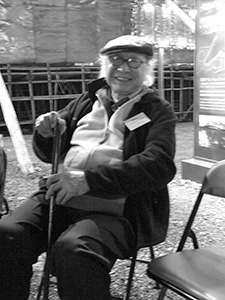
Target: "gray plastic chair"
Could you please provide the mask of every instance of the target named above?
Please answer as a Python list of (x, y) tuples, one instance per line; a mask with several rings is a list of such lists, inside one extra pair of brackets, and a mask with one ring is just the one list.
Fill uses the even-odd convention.
[(148, 264), (147, 275), (163, 286), (163, 287), (159, 294), (158, 300), (162, 300), (164, 297), (167, 289), (170, 289), (187, 299), (196, 300), (225, 300), (225, 248), (210, 247), (200, 249), (196, 243), (194, 249), (188, 250), (183, 249), (187, 238), (192, 231), (194, 238), (195, 236), (192, 227), (204, 194), (208, 194), (220, 197), (225, 198), (225, 160), (222, 160), (214, 165), (206, 174), (201, 188), (185, 228), (178, 247), (177, 252), (160, 257), (153, 260)]

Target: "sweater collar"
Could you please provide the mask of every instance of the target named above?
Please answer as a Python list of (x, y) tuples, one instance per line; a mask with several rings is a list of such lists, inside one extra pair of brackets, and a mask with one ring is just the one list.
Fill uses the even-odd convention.
[[(105, 86), (109, 86), (104, 78), (100, 78), (95, 80), (94, 80), (88, 83), (87, 87), (89, 94), (91, 98), (91, 99), (95, 100), (96, 98), (96, 94), (97, 90), (98, 90)], [(150, 88), (146, 88), (149, 92), (145, 94), (141, 100), (139, 100), (143, 103), (144, 102), (148, 102), (149, 104), (149, 97), (146, 97), (146, 95), (150, 93), (152, 94), (154, 93), (156, 97), (155, 91)]]

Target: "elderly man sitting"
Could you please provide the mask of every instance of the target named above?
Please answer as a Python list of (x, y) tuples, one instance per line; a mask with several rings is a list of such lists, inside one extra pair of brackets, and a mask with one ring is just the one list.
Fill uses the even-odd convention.
[(37, 118), (33, 138), (33, 148), (38, 157), (45, 162), (51, 162), (53, 143), (52, 132), (58, 118), (61, 128), (61, 142), (59, 172), (40, 182), (40, 190), (8, 215), (0, 219), (0, 283), (0, 299), (9, 300), (28, 300), (33, 265), (40, 254), (47, 250), (47, 241), (49, 202), (50, 197), (55, 195), (55, 203), (52, 230), (51, 270), (57, 277), (59, 298), (65, 300), (110, 300), (110, 272), (116, 260), (131, 257), (139, 248), (156, 244), (164, 240), (167, 232), (169, 215), (169, 201), (167, 185), (174, 177), (176, 170), (174, 162), (175, 146), (175, 116), (170, 104), (159, 97), (151, 87), (154, 81), (153, 70), (153, 49), (151, 44), (142, 37), (129, 35), (119, 37), (107, 43), (100, 51), (101, 68), (99, 78), (89, 84), (88, 91), (59, 111), (46, 113)]

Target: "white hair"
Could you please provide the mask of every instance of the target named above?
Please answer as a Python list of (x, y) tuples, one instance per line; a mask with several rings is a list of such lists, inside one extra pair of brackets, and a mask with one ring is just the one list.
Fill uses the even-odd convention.
[[(152, 58), (148, 58), (146, 55), (147, 60), (148, 60), (146, 64), (144, 64), (145, 69), (145, 78), (143, 84), (145, 86), (150, 87), (154, 84), (155, 78), (154, 72), (155, 64), (155, 60), (152, 56)], [(107, 73), (110, 62), (107, 55), (99, 55), (99, 59), (98, 61), (100, 64), (99, 78), (106, 78)]]

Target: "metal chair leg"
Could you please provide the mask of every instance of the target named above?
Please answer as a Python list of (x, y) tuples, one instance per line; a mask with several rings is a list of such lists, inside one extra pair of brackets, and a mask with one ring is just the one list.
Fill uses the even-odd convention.
[(134, 272), (137, 256), (137, 253), (132, 257), (131, 264), (129, 273), (128, 282), (126, 288), (126, 292), (123, 298), (123, 300), (129, 300), (132, 284), (132, 283)]
[(158, 299), (159, 300), (163, 300), (164, 297), (166, 293), (167, 289), (166, 287), (162, 287), (162, 288), (159, 294)]
[[(123, 300), (129, 300), (130, 294), (131, 291), (133, 278), (135, 266), (137, 259), (137, 254), (139, 252), (136, 252), (136, 254), (132, 257), (130, 269), (129, 273), (128, 282), (126, 287), (126, 291), (124, 295)], [(152, 246), (149, 247), (151, 260), (152, 259), (156, 258), (155, 257), (153, 246)], [(160, 289), (160, 286), (158, 282), (156, 282), (156, 288), (159, 289)], [(148, 263), (148, 261), (140, 260), (141, 262)]]
[[(149, 247), (150, 251), (151, 260), (155, 259), (155, 256), (153, 246), (151, 246)], [(160, 286), (158, 282), (156, 282), (156, 287), (155, 285), (156, 289), (160, 289)]]
[(42, 276), (41, 280), (40, 284), (39, 284), (37, 293), (36, 300), (40, 300), (43, 287), (44, 282), (44, 278)]

